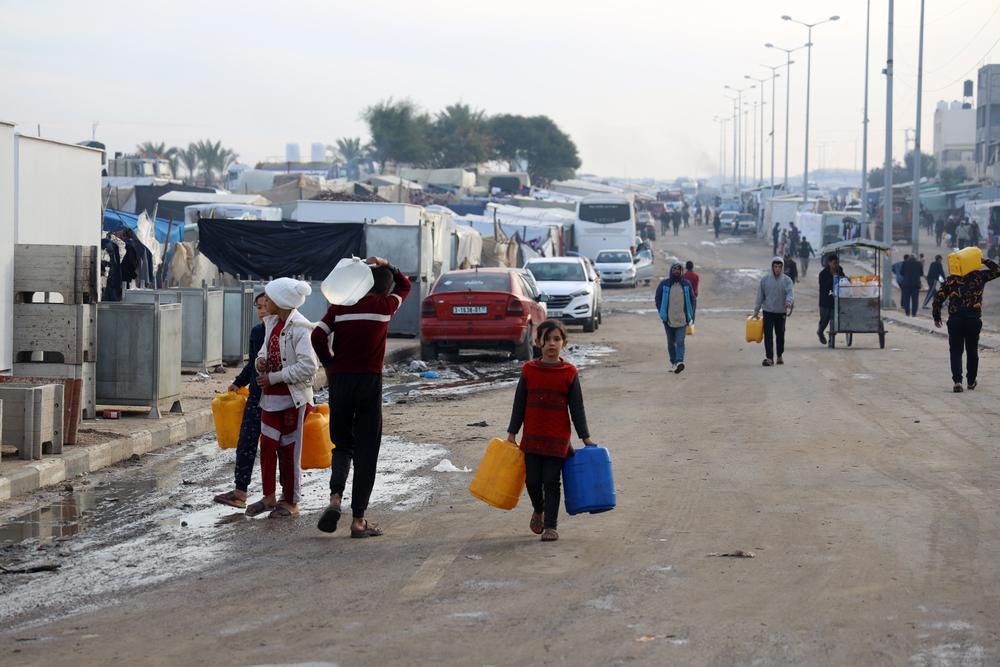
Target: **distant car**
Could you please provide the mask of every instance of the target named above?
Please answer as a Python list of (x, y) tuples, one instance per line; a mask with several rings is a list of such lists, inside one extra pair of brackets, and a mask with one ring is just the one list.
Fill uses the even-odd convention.
[(732, 222), (732, 232), (736, 235), (746, 232), (755, 233), (757, 228), (755, 216), (748, 214), (737, 214)]
[(600, 304), (601, 300), (601, 285), (596, 270), (583, 258), (575, 257), (530, 258), (523, 267), (533, 275), (541, 293), (547, 296), (546, 307), (550, 318), (561, 319), (564, 323), (582, 325), (585, 332), (594, 332), (599, 326), (602, 319)]
[(656, 229), (654, 217), (650, 211), (639, 211), (637, 218), (637, 228), (640, 233), (640, 236), (645, 239), (656, 240)]
[(457, 352), (462, 349), (505, 350), (520, 361), (532, 359), (534, 330), (547, 318), (546, 296), (540, 293), (532, 275), (522, 269), (496, 268), (448, 271), (435, 281), (428, 296), (422, 302), (420, 331), (421, 343), (421, 359), (426, 360), (436, 359), (440, 352)]
[(637, 283), (637, 275), (635, 261), (629, 249), (611, 249), (600, 251), (595, 259), (595, 265), (603, 285), (623, 285), (631, 287), (635, 287)]
[(644, 281), (647, 285), (655, 276), (655, 260), (653, 250), (647, 247), (642, 247), (637, 252), (634, 261), (636, 276), (636, 281)]
[(740, 213), (733, 211), (723, 211), (720, 215), (720, 230), (727, 230), (732, 234), (734, 230), (733, 223), (735, 219)]

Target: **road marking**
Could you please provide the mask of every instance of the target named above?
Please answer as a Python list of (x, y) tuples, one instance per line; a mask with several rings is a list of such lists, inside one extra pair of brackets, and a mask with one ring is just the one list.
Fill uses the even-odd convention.
[(447, 545), (433, 553), (414, 573), (400, 590), (399, 596), (404, 599), (412, 599), (429, 594), (437, 585), (467, 542), (463, 541), (456, 544)]

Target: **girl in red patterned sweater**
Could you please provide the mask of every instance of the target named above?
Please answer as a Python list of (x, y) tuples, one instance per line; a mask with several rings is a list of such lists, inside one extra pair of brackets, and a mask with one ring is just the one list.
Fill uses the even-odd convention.
[(572, 455), (570, 421), (570, 415), (578, 436), (587, 445), (595, 444), (589, 434), (577, 368), (561, 359), (560, 354), (567, 342), (567, 335), (564, 325), (559, 321), (549, 319), (539, 326), (536, 336), (543, 356), (524, 364), (516, 391), (507, 437), (510, 442), (516, 443), (516, 435), (523, 425), (524, 431), (519, 448), (525, 453), (526, 485), (533, 507), (533, 512), (529, 526), (533, 533), (540, 534), (542, 542), (558, 540), (557, 525), (560, 500), (560, 488), (562, 468), (565, 458)]

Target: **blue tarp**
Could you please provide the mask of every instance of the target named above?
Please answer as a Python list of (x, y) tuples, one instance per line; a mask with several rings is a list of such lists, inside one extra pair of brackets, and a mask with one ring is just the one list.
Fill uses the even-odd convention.
[[(105, 209), (103, 220), (103, 232), (116, 232), (126, 227), (133, 230), (137, 230), (138, 220), (138, 215), (112, 209)], [(170, 221), (162, 218), (157, 218), (155, 222), (155, 236), (158, 242), (164, 243), (167, 238)], [(175, 243), (183, 241), (183, 233), (184, 221), (175, 220), (170, 235), (170, 242)]]

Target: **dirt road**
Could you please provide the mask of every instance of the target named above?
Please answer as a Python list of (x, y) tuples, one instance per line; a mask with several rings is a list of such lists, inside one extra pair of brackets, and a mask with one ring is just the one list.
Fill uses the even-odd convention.
[[(315, 531), (315, 514), (292, 521), (242, 521), (222, 527), (191, 522), (202, 549), (174, 554), (184, 566), (77, 600), (72, 592), (87, 581), (54, 573), (0, 576), (0, 592), (37, 602), (8, 609), (0, 635), (0, 654), (9, 665), (137, 664), (543, 665), (988, 665), (1000, 663), (1000, 521), (997, 516), (1000, 463), (993, 436), (997, 415), (996, 354), (985, 352), (979, 390), (952, 395), (944, 339), (902, 328), (890, 328), (885, 351), (873, 336), (856, 336), (852, 348), (827, 349), (816, 341), (815, 267), (799, 291), (783, 367), (761, 368), (761, 346), (743, 343), (743, 322), (771, 247), (756, 241), (716, 243), (703, 228), (660, 240), (658, 251), (696, 261), (703, 275), (696, 334), (688, 339), (687, 370), (679, 376), (666, 373), (665, 337), (652, 305), (650, 288), (606, 292), (605, 323), (596, 334), (571, 333), (572, 341), (608, 345), (616, 350), (582, 374), (591, 433), (612, 451), (620, 505), (606, 515), (561, 517), (559, 543), (542, 544), (528, 530), (528, 500), (510, 513), (488, 508), (467, 494), (468, 473), (429, 471), (442, 457), (474, 469), (489, 437), (505, 433), (513, 386), (475, 393), (414, 397), (387, 407), (385, 433), (417, 446), (393, 449), (389, 473), (416, 468), (422, 485), (380, 501), (373, 514), (387, 529), (382, 539), (354, 540)], [(185, 503), (203, 503), (225, 476), (186, 485)], [(158, 557), (156, 545), (132, 541), (121, 561)], [(185, 516), (169, 482), (147, 490)], [(754, 552), (753, 559), (709, 556), (736, 550)], [(309, 509), (321, 507), (323, 480), (319, 478)], [(95, 571), (128, 573), (98, 562)], [(190, 468), (206, 467), (210, 448)], [(87, 530), (59, 545), (87, 539)]]

